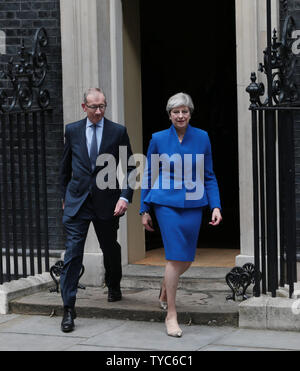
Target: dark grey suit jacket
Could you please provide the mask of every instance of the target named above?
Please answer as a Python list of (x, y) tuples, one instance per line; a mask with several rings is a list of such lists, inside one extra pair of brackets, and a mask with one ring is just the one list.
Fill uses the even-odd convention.
[[(133, 191), (125, 180), (121, 186), (116, 179), (116, 185), (115, 189), (98, 189), (96, 182), (97, 176), (101, 170), (105, 170), (107, 164), (105, 163), (101, 166), (96, 166), (96, 170), (92, 171), (90, 160), (86, 143), (86, 119), (66, 125), (64, 151), (60, 169), (61, 188), (62, 198), (65, 204), (64, 215), (74, 217), (90, 193), (92, 195), (95, 212), (100, 219), (112, 219), (116, 204), (120, 197), (124, 197), (130, 202), (132, 201)], [(127, 164), (121, 164), (127, 167), (127, 178), (130, 173), (135, 167), (131, 166), (127, 166), (128, 160), (132, 153), (129, 139), (126, 128), (105, 118), (102, 139), (99, 154), (107, 154), (115, 159), (116, 166), (120, 165), (119, 150), (121, 146), (126, 147), (127, 151)]]

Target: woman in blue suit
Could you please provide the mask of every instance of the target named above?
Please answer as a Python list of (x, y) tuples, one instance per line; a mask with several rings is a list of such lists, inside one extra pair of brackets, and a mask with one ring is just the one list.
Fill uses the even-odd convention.
[(179, 278), (191, 265), (194, 260), (202, 218), (202, 209), (208, 205), (212, 211), (211, 226), (217, 226), (222, 220), (218, 185), (213, 169), (210, 141), (207, 132), (193, 127), (189, 124), (194, 107), (191, 97), (183, 93), (179, 93), (170, 98), (167, 105), (167, 111), (172, 123), (171, 128), (153, 134), (147, 153), (147, 163), (145, 168), (142, 189), (140, 214), (142, 215), (142, 223), (147, 231), (154, 231), (149, 210), (153, 208), (159, 225), (164, 245), (166, 260), (165, 276), (160, 293), (159, 301), (161, 308), (168, 310), (165, 322), (168, 336), (182, 337), (182, 331), (178, 324), (176, 306), (176, 294)]

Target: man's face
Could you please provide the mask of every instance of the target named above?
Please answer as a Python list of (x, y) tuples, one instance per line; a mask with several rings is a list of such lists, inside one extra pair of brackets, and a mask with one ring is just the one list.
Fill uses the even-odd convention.
[(96, 124), (104, 117), (106, 108), (106, 101), (104, 95), (101, 93), (96, 92), (96, 93), (89, 94), (87, 97), (87, 102), (82, 104), (82, 107), (88, 118), (93, 124)]

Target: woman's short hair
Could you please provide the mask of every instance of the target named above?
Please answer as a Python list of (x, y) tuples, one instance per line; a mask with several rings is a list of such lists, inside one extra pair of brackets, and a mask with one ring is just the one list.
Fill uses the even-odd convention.
[(194, 110), (194, 105), (191, 96), (185, 93), (178, 93), (170, 98), (168, 101), (166, 109), (169, 115), (171, 111), (171, 110), (175, 108), (177, 108), (181, 106), (187, 106), (189, 109), (191, 114), (192, 114)]

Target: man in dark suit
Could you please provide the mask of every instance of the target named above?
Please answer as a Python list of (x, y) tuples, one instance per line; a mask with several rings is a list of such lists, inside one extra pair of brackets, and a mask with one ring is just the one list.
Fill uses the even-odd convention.
[[(116, 170), (113, 174), (106, 172), (107, 160), (113, 159), (117, 167), (121, 160), (119, 154), (122, 146), (122, 154), (126, 150), (127, 158), (122, 160), (126, 160), (127, 178), (134, 167), (127, 166), (129, 158), (132, 154), (129, 138), (125, 127), (110, 121), (104, 117), (107, 104), (105, 95), (101, 89), (91, 88), (85, 93), (82, 107), (87, 117), (80, 121), (72, 123), (66, 126), (64, 152), (61, 164), (61, 184), (64, 214), (63, 221), (66, 233), (66, 250), (64, 260), (64, 265), (60, 280), (62, 297), (64, 306), (64, 314), (61, 326), (62, 332), (71, 332), (74, 328), (74, 320), (76, 316), (75, 305), (78, 282), (83, 260), (84, 246), (90, 223), (92, 221), (103, 254), (105, 273), (105, 282), (108, 288), (108, 302), (122, 300), (120, 285), (122, 275), (121, 258), (121, 248), (117, 240), (117, 231), (119, 227), (119, 219), (127, 210), (128, 204), (132, 199), (133, 191), (125, 181), (122, 186), (118, 184)], [(99, 186), (100, 183), (107, 183), (107, 187)], [(114, 176), (113, 183), (110, 176)], [(109, 178), (110, 182), (103, 182)]]

